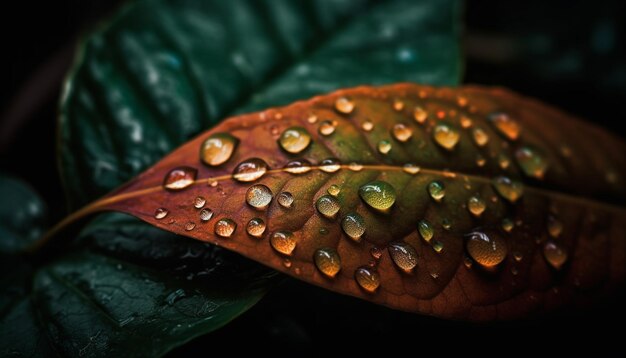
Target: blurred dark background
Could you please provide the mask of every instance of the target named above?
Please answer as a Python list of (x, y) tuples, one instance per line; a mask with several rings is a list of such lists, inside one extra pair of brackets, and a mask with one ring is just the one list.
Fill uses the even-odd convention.
[[(171, 354), (218, 356), (218, 352), (269, 354), (276, 356), (338, 354), (334, 346), (353, 355), (362, 354), (370, 356), (376, 353), (413, 352), (415, 356), (450, 355), (479, 356), (626, 356), (626, 344), (623, 340), (626, 295), (622, 291), (605, 305), (573, 314), (557, 314), (538, 320), (481, 325), (471, 325), (428, 318), (393, 311), (351, 298), (340, 296), (288, 279), (248, 312), (220, 331), (195, 340)], [(466, 59), (465, 82), (504, 86), (553, 104), (608, 129), (625, 139), (626, 96), (626, 2), (622, 1), (466, 1)], [(18, 176), (31, 183), (51, 206), (52, 220), (56, 221), (65, 215), (59, 177), (39, 174), (56, 172), (54, 141), (57, 102), (62, 78), (71, 61), (76, 40), (118, 6), (120, 0), (58, 0), (38, 3), (27, 1), (5, 4), (0, 14), (0, 32), (2, 48), (0, 99), (0, 171)]]

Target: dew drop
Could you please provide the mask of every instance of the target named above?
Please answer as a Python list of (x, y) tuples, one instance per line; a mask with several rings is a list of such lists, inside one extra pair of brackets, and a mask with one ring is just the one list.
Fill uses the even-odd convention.
[(274, 250), (282, 254), (287, 256), (291, 255), (297, 244), (296, 239), (293, 233), (289, 231), (277, 231), (271, 235), (270, 239), (270, 243)]
[(284, 267), (289, 268), (293, 265), (292, 264), (291, 260), (287, 259), (284, 259), (283, 263)]
[(392, 147), (391, 142), (387, 140), (382, 140), (378, 142), (377, 147), (378, 151), (382, 154), (387, 154), (391, 151)]
[(508, 114), (497, 112), (489, 115), (489, 119), (490, 121), (500, 134), (501, 134), (506, 138), (510, 140), (516, 140), (519, 136), (521, 129), (518, 122), (511, 118)]
[(442, 221), (442, 227), (446, 230), (450, 230), (452, 226), (452, 222), (447, 218), (443, 218)]
[(392, 106), (395, 111), (399, 111), (398, 112), (403, 110), (405, 105), (403, 101), (397, 99), (393, 101), (393, 105)]
[(293, 195), (289, 192), (282, 192), (278, 195), (277, 200), (278, 202), (282, 207), (289, 208), (291, 207), (294, 201), (294, 199)]
[(258, 218), (253, 218), (249, 220), (246, 226), (246, 232), (251, 236), (259, 238), (263, 235), (266, 229), (266, 225), (263, 219), (256, 217)]
[(421, 124), (425, 123), (426, 119), (428, 118), (428, 114), (423, 108), (418, 106), (419, 107), (415, 107), (413, 114), (415, 121)]
[(475, 231), (464, 235), (467, 239), (466, 247), (469, 254), (474, 261), (485, 267), (493, 267), (499, 264), (506, 258), (508, 251), (505, 240), (496, 235), (488, 235), (481, 231)]
[(453, 150), (456, 145), (459, 141), (460, 137), (460, 133), (456, 129), (449, 125), (444, 123), (439, 123), (434, 127), (433, 132), (433, 138), (438, 145), (447, 150)]
[(468, 269), (470, 269), (472, 267), (473, 263), (473, 261), (468, 257), (464, 255), (463, 262), (464, 262), (464, 266)]
[(319, 169), (324, 172), (331, 173), (336, 172), (341, 169), (341, 165), (338, 159), (334, 158), (328, 158), (323, 160), (320, 164)]
[(411, 138), (413, 134), (413, 130), (408, 126), (404, 124), (400, 123), (397, 124), (396, 123), (392, 129), (392, 131), (393, 137), (397, 140), (401, 142), (406, 142)]
[(417, 254), (415, 250), (412, 246), (407, 243), (400, 241), (389, 244), (388, 250), (392, 259), (396, 266), (405, 272), (410, 273), (417, 265)]
[(193, 184), (196, 178), (197, 174), (197, 169), (185, 166), (181, 166), (173, 169), (167, 173), (165, 177), (163, 182), (163, 186), (167, 189), (176, 191), (177, 190), (181, 190), (186, 188)]
[(414, 175), (418, 173), (421, 169), (420, 167), (416, 165), (411, 163), (408, 163), (403, 165), (403, 171), (408, 174)]
[(420, 235), (426, 242), (430, 242), (433, 237), (434, 233), (434, 229), (431, 223), (425, 219), (418, 222), (418, 230), (420, 234)]
[(514, 227), (514, 221), (509, 218), (504, 218), (503, 220), (502, 218), (501, 225), (502, 229), (506, 232), (511, 232)]
[(489, 141), (489, 137), (487, 133), (481, 128), (478, 127), (473, 129), (472, 134), (473, 139), (477, 146), (481, 147), (485, 146), (488, 142)]
[(155, 219), (160, 220), (164, 219), (169, 213), (169, 211), (165, 208), (164, 208), (160, 207), (162, 208), (157, 208), (154, 215)]
[(246, 195), (246, 202), (251, 206), (257, 209), (262, 210), (266, 208), (270, 203), (273, 197), (273, 193), (268, 186), (261, 184), (255, 184), (248, 188)]
[(312, 140), (311, 136), (305, 128), (299, 127), (290, 127), (283, 132), (278, 140), (278, 142), (281, 148), (289, 153), (294, 154), (300, 153), (307, 148), (310, 144)]
[(378, 247), (374, 246), (370, 249), (370, 253), (372, 257), (376, 260), (379, 260), (382, 256), (382, 252)]
[(433, 181), (428, 184), (428, 190), (429, 194), (434, 200), (438, 202), (442, 200), (444, 198), (445, 194), (445, 189), (443, 183), (439, 181)]
[(357, 213), (352, 212), (343, 217), (341, 224), (343, 231), (351, 238), (356, 241), (359, 241), (361, 237), (365, 232), (365, 221), (363, 217)]
[(561, 221), (554, 217), (550, 216), (547, 221), (547, 229), (550, 236), (554, 238), (558, 238), (562, 233), (563, 229), (563, 225)]
[(213, 214), (213, 212), (211, 209), (205, 208), (199, 212), (199, 214), (200, 220), (204, 222), (208, 221), (212, 218)]
[(251, 158), (244, 161), (237, 165), (233, 172), (233, 178), (240, 182), (251, 182), (259, 179), (269, 170), (268, 166), (266, 162), (259, 158)]
[(513, 258), (514, 256), (515, 261), (520, 262), (523, 260), (523, 254), (521, 252), (517, 251), (513, 253)]
[(335, 249), (329, 248), (320, 248), (315, 251), (314, 256), (314, 261), (316, 266), (318, 270), (328, 277), (333, 278), (341, 269), (341, 260), (339, 255)]
[(316, 207), (318, 211), (322, 215), (327, 218), (333, 218), (337, 214), (340, 209), (340, 203), (337, 198), (331, 195), (324, 195), (319, 197), (316, 203)]
[(462, 96), (458, 96), (457, 99), (457, 104), (459, 107), (463, 107), (467, 106), (468, 102), (468, 99), (466, 97)]
[(371, 120), (367, 120), (362, 123), (361, 127), (364, 131), (369, 132), (373, 130), (374, 126), (373, 122), (369, 121)]
[(216, 235), (223, 238), (227, 238), (231, 237), (234, 232), (235, 232), (237, 225), (232, 219), (227, 218), (223, 218), (218, 221), (215, 225), (215, 229), (214, 230)]
[(482, 156), (477, 154), (476, 161), (477, 166), (482, 167), (486, 164), (486, 159)]
[(466, 129), (472, 126), (473, 122), (472, 121), (469, 117), (465, 116), (461, 116), (460, 121), (461, 127), (465, 129)]
[(527, 176), (532, 177), (539, 179), (543, 178), (548, 167), (548, 163), (544, 156), (538, 149), (528, 146), (524, 146), (515, 151), (515, 157), (518, 164), (522, 170)]
[(501, 169), (505, 170), (506, 169), (510, 166), (510, 160), (505, 154), (501, 153), (498, 156), (498, 163)]
[(315, 124), (318, 120), (318, 117), (315, 115), (311, 115), (307, 118), (307, 122), (311, 124)]
[(376, 291), (380, 285), (380, 276), (376, 271), (369, 267), (364, 266), (359, 268), (355, 272), (355, 279), (359, 286), (367, 292), (372, 293)]
[(444, 247), (444, 243), (438, 240), (433, 240), (432, 243), (432, 247), (435, 252), (440, 253), (443, 251)]
[(348, 169), (349, 169), (356, 172), (361, 171), (363, 169), (363, 165), (355, 162), (353, 162), (348, 165)]
[(341, 189), (338, 185), (334, 184), (333, 184), (328, 187), (327, 192), (331, 195), (336, 196), (340, 193)]
[(319, 133), (324, 136), (327, 136), (333, 133), (334, 133), (336, 127), (333, 121), (327, 120), (320, 122)]
[(206, 203), (206, 199), (205, 198), (201, 196), (197, 196), (194, 200), (194, 206), (196, 209), (200, 209), (203, 208)]
[(545, 244), (543, 248), (543, 253), (546, 260), (550, 265), (556, 269), (560, 269), (564, 265), (568, 258), (567, 252), (558, 244), (549, 240)]
[(218, 181), (214, 178), (208, 178), (207, 181), (207, 185), (209, 185), (211, 187), (216, 187), (218, 185)]
[(191, 231), (195, 228), (196, 224), (195, 223), (190, 221), (191, 222), (187, 222), (184, 227), (185, 231)]
[(475, 216), (478, 217), (484, 212), (486, 208), (486, 204), (485, 202), (481, 197), (477, 196), (473, 196), (468, 199), (468, 201), (467, 206), (469, 211)]
[(371, 207), (378, 210), (387, 210), (395, 203), (396, 197), (396, 192), (392, 185), (384, 181), (373, 181), (364, 185), (359, 188), (359, 196)]
[(339, 97), (335, 102), (335, 108), (339, 113), (346, 114), (350, 114), (355, 109), (355, 105), (352, 101), (345, 97)]
[(200, 159), (206, 164), (210, 166), (218, 166), (229, 160), (232, 156), (239, 142), (239, 140), (233, 136), (227, 133), (215, 133), (207, 138), (201, 145), (200, 152)]
[(520, 199), (523, 194), (523, 185), (521, 182), (513, 180), (507, 177), (499, 176), (493, 179), (492, 184), (496, 190), (498, 194), (507, 200), (513, 203)]
[(304, 159), (297, 159), (299, 160), (294, 160), (290, 161), (285, 165), (284, 170), (289, 173), (294, 174), (303, 174), (308, 172), (312, 170), (312, 167), (310, 162)]

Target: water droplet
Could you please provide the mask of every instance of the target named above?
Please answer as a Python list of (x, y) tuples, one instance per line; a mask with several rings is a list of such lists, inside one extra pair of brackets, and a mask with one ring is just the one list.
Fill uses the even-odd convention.
[(291, 127), (283, 131), (278, 141), (281, 148), (289, 153), (294, 154), (300, 153), (308, 147), (312, 140), (311, 136), (305, 128), (299, 127)]
[(336, 196), (340, 193), (341, 189), (338, 185), (334, 184), (333, 184), (328, 187), (327, 192), (331, 195)]
[(194, 206), (196, 209), (200, 209), (203, 208), (206, 203), (206, 199), (205, 198), (201, 196), (197, 196), (194, 200)]
[(215, 133), (207, 138), (201, 145), (200, 152), (200, 159), (206, 164), (210, 166), (218, 166), (229, 160), (232, 156), (239, 142), (239, 140), (233, 136), (227, 133)]
[(466, 97), (462, 96), (458, 96), (457, 99), (457, 104), (459, 107), (463, 107), (467, 106), (468, 102), (468, 99)]
[(191, 231), (195, 228), (196, 224), (195, 223), (190, 221), (186, 223), (184, 228), (186, 232), (187, 231)]
[(441, 110), (438, 110), (436, 113), (436, 117), (441, 120), (442, 118), (443, 120), (446, 116), (446, 115), (445, 111)]
[(186, 188), (193, 184), (196, 178), (197, 174), (197, 169), (185, 166), (175, 168), (168, 172), (163, 181), (163, 185), (166, 189), (173, 190), (181, 190)]
[(440, 253), (443, 251), (444, 247), (444, 243), (438, 240), (433, 240), (432, 243), (432, 247), (435, 252)]
[(278, 195), (277, 199), (278, 203), (282, 206), (286, 208), (290, 208), (292, 205), (294, 201), (294, 199), (293, 195), (289, 192), (282, 192)]
[(363, 169), (363, 165), (355, 162), (353, 162), (348, 165), (348, 169), (349, 169), (356, 172), (361, 171)]
[(415, 121), (416, 121), (421, 124), (422, 124), (426, 121), (428, 117), (428, 113), (421, 107), (417, 106), (419, 107), (415, 107), (413, 114)]
[(364, 131), (369, 132), (373, 130), (374, 126), (373, 122), (369, 121), (371, 120), (367, 120), (363, 122), (361, 127)]
[(265, 161), (259, 158), (251, 158), (244, 161), (237, 165), (233, 172), (233, 178), (240, 182), (251, 182), (257, 180), (263, 176), (269, 169), (269, 168)]
[(417, 254), (415, 250), (412, 246), (407, 243), (400, 241), (394, 242), (389, 245), (388, 250), (391, 257), (396, 266), (407, 273), (412, 271), (417, 265)]
[(439, 123), (434, 127), (433, 132), (433, 137), (436, 143), (445, 149), (449, 150), (453, 150), (456, 145), (459, 141), (460, 137), (460, 133), (450, 125), (443, 123)]
[(218, 181), (214, 178), (208, 178), (207, 181), (207, 185), (211, 186), (212, 187), (216, 187), (218, 185)]
[(514, 256), (515, 261), (520, 262), (523, 260), (523, 254), (521, 252), (517, 251), (513, 253), (513, 258)]
[(160, 207), (162, 208), (157, 208), (154, 215), (155, 219), (160, 220), (166, 217), (169, 213), (169, 211), (165, 208), (164, 208)]
[(397, 99), (393, 101), (393, 105), (392, 106), (395, 111), (401, 111), (404, 109), (404, 105), (405, 106), (403, 101)]
[(333, 278), (340, 271), (341, 267), (341, 260), (339, 255), (335, 249), (329, 248), (321, 248), (316, 250), (314, 254), (314, 260), (315, 264), (319, 271), (328, 277)]
[(291, 255), (296, 246), (297, 242), (295, 237), (293, 233), (289, 231), (277, 231), (271, 235), (270, 239), (270, 243), (274, 250), (282, 254), (287, 256)]
[(382, 154), (388, 154), (392, 148), (390, 141), (386, 140), (382, 140), (378, 142), (377, 147), (378, 151)]
[(447, 218), (443, 218), (442, 221), (442, 227), (446, 230), (450, 230), (452, 226), (452, 222)]
[(319, 169), (323, 171), (328, 173), (332, 173), (337, 171), (341, 169), (341, 165), (338, 159), (334, 158), (328, 158), (323, 160), (320, 164)]
[(342, 220), (341, 225), (344, 232), (350, 237), (356, 241), (359, 241), (361, 237), (365, 232), (365, 221), (363, 217), (357, 213), (352, 212), (346, 215)]
[(312, 170), (312, 167), (310, 162), (304, 159), (297, 159), (299, 160), (294, 160), (290, 161), (285, 165), (284, 170), (289, 173), (294, 174), (303, 174), (308, 172)]
[(489, 138), (488, 134), (481, 128), (478, 127), (473, 129), (472, 134), (473, 139), (477, 146), (481, 147), (485, 146), (488, 142)]
[(253, 218), (249, 220), (246, 226), (246, 230), (248, 234), (254, 237), (261, 238), (264, 233), (266, 229), (266, 225), (263, 219), (256, 217), (258, 218)]
[(382, 256), (382, 251), (378, 247), (374, 246), (370, 249), (370, 253), (372, 257), (376, 260), (379, 260)]
[(543, 178), (548, 167), (548, 163), (544, 156), (538, 149), (528, 146), (524, 146), (515, 151), (515, 157), (518, 164), (523, 171), (527, 176), (533, 177), (539, 179)]
[(199, 216), (201, 221), (205, 222), (211, 219), (213, 215), (213, 211), (211, 209), (205, 208), (206, 209), (202, 209), (199, 213)]
[(251, 206), (257, 209), (262, 210), (266, 208), (270, 203), (273, 197), (273, 193), (268, 186), (261, 184), (255, 184), (248, 188), (246, 195), (246, 202)]
[(556, 269), (560, 269), (564, 265), (568, 258), (567, 251), (558, 244), (551, 241), (545, 243), (543, 249), (543, 253), (545, 258), (550, 265)]
[(328, 218), (333, 218), (337, 214), (340, 209), (340, 204), (338, 200), (334, 196), (330, 195), (324, 195), (319, 197), (316, 203), (316, 207), (319, 212), (324, 216)]
[(464, 235), (467, 239), (466, 247), (469, 254), (474, 261), (485, 267), (493, 267), (499, 264), (506, 258), (508, 251), (505, 240), (496, 235), (488, 235), (484, 232), (480, 231), (475, 231)]
[(323, 227), (319, 229), (319, 233), (323, 235), (327, 235), (329, 232), (330, 231), (326, 228)]
[(324, 136), (327, 136), (333, 133), (334, 133), (336, 127), (333, 121), (327, 120), (320, 122), (319, 133)]
[(425, 220), (421, 220), (418, 224), (418, 230), (420, 234), (420, 235), (426, 242), (430, 242), (433, 237), (434, 233), (434, 230), (432, 224), (428, 221), (424, 219)]
[(355, 108), (355, 104), (347, 98), (345, 97), (339, 97), (335, 102), (335, 109), (339, 112), (343, 114), (350, 114)]
[(439, 181), (433, 181), (429, 183), (428, 187), (428, 191), (430, 195), (434, 200), (438, 202), (442, 200), (444, 198), (445, 194), (445, 189), (443, 183)]
[(465, 116), (461, 116), (460, 121), (461, 127), (465, 129), (466, 129), (472, 126), (473, 122), (470, 117)]
[(376, 180), (378, 181), (373, 181), (364, 185), (359, 188), (359, 196), (371, 207), (378, 210), (387, 210), (395, 203), (396, 197), (396, 192), (392, 185), (386, 182)]
[(496, 190), (498, 194), (507, 200), (513, 203), (517, 201), (523, 194), (523, 185), (521, 182), (513, 180), (507, 177), (499, 176), (493, 179), (492, 184)]
[(380, 285), (380, 276), (376, 271), (369, 267), (364, 266), (359, 268), (355, 272), (355, 279), (359, 286), (366, 291), (372, 293), (376, 291)]
[(477, 155), (476, 159), (476, 163), (479, 167), (483, 167), (486, 163), (486, 159), (480, 155)]
[(468, 201), (467, 206), (469, 211), (475, 216), (478, 217), (484, 212), (486, 208), (486, 204), (485, 202), (481, 197), (477, 196), (473, 196), (468, 199)]
[(287, 259), (284, 259), (283, 263), (284, 267), (289, 268), (293, 265), (292, 264), (291, 260)]
[(231, 237), (234, 232), (235, 232), (237, 225), (232, 219), (227, 218), (223, 218), (218, 221), (215, 225), (215, 226), (214, 230), (216, 235), (223, 238), (227, 238)]
[(406, 163), (408, 164), (404, 164), (403, 169), (404, 172), (413, 175), (419, 173), (419, 172), (421, 169), (420, 167), (416, 165), (411, 163)]
[(518, 122), (512, 118), (507, 114), (499, 112), (489, 114), (489, 119), (493, 125), (498, 131), (501, 134), (506, 138), (510, 140), (516, 140), (519, 136), (521, 129)]
[(563, 229), (563, 225), (561, 221), (554, 217), (550, 216), (547, 221), (547, 228), (548, 232), (551, 237), (555, 238), (559, 237), (562, 233)]
[(503, 230), (507, 232), (511, 232), (514, 227), (514, 221), (509, 218), (504, 218), (503, 220), (502, 218), (501, 226)]
[(307, 118), (307, 122), (311, 124), (315, 124), (318, 120), (318, 117), (315, 115), (311, 115)]
[(405, 124), (399, 123), (395, 124), (392, 130), (393, 137), (397, 140), (401, 142), (406, 142), (412, 137), (413, 133), (413, 129)]

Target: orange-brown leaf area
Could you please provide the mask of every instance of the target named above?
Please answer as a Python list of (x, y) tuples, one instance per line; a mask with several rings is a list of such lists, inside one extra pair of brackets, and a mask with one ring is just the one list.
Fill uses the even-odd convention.
[(625, 144), (610, 134), (545, 105), (501, 89), (468, 86), (455, 89), (401, 84), (388, 86), (347, 89), (283, 107), (230, 118), (175, 150), (141, 175), (84, 211), (115, 210), (132, 214), (159, 228), (222, 246), (306, 282), (397, 309), (455, 319), (479, 320), (510, 319), (569, 305), (580, 305), (601, 296), (623, 283), (626, 272), (626, 171)]

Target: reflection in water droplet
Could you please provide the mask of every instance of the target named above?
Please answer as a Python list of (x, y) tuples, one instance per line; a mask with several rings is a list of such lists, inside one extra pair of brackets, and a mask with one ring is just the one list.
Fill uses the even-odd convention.
[(198, 209), (199, 209), (203, 208), (206, 203), (206, 199), (205, 198), (201, 196), (197, 196), (194, 200), (194, 207)]
[(428, 118), (428, 114), (423, 108), (418, 106), (419, 107), (415, 107), (413, 114), (415, 121), (421, 124), (423, 124), (426, 120)]
[(316, 266), (318, 270), (328, 277), (333, 278), (340, 271), (341, 267), (341, 260), (339, 255), (335, 249), (329, 248), (321, 248), (316, 250), (314, 254), (314, 261)]
[(213, 211), (211, 209), (205, 208), (206, 209), (202, 209), (199, 213), (199, 216), (201, 221), (205, 222), (211, 219), (213, 215)]
[(334, 184), (333, 184), (328, 187), (327, 192), (331, 195), (336, 196), (340, 193), (341, 189), (338, 185)]
[(162, 208), (157, 208), (154, 215), (155, 219), (160, 220), (166, 217), (169, 213), (169, 211), (165, 208), (164, 208), (160, 207)]
[(332, 122), (334, 121), (326, 120), (322, 122), (321, 121), (319, 128), (319, 133), (324, 136), (327, 136), (335, 132), (335, 124)]
[(517, 121), (513, 119), (507, 114), (499, 112), (489, 114), (489, 120), (498, 131), (501, 134), (506, 138), (510, 140), (516, 140), (519, 136), (521, 129)]
[(404, 105), (405, 106), (403, 101), (397, 99), (393, 101), (393, 105), (392, 106), (395, 111), (401, 111), (404, 109)]
[(460, 137), (460, 133), (454, 128), (450, 125), (443, 123), (439, 123), (434, 127), (433, 132), (433, 138), (438, 145), (445, 149), (449, 150), (453, 150), (456, 145), (459, 141)]
[(475, 195), (469, 198), (468, 201), (467, 205), (468, 209), (473, 215), (477, 217), (481, 215), (485, 210), (486, 208), (486, 204), (484, 200), (480, 197)]
[(508, 251), (505, 240), (495, 234), (488, 235), (484, 232), (480, 231), (475, 231), (464, 235), (467, 239), (466, 247), (469, 254), (476, 262), (485, 267), (493, 267), (499, 264), (506, 258)]
[(418, 224), (418, 230), (420, 234), (420, 235), (426, 242), (430, 242), (434, 234), (434, 229), (431, 223), (428, 221), (424, 219), (425, 220), (421, 220)]
[(251, 206), (257, 209), (261, 210), (266, 208), (270, 203), (273, 197), (273, 193), (266, 185), (260, 184), (255, 184), (248, 188), (246, 195), (246, 202)]
[(201, 145), (200, 150), (200, 159), (206, 164), (210, 166), (218, 166), (229, 160), (234, 152), (239, 142), (239, 140), (233, 136), (227, 133), (215, 133), (207, 138)]
[(248, 234), (254, 237), (261, 238), (264, 233), (266, 229), (266, 225), (263, 219), (256, 217), (258, 218), (253, 218), (249, 220), (246, 226), (246, 230)]
[(323, 171), (328, 173), (332, 173), (337, 171), (341, 169), (341, 165), (338, 159), (334, 158), (328, 158), (323, 160), (320, 164), (319, 169)]
[(367, 120), (363, 122), (361, 127), (364, 131), (369, 132), (373, 130), (374, 126), (373, 122), (369, 120)]
[(348, 165), (348, 169), (349, 169), (356, 172), (361, 171), (363, 169), (363, 165), (355, 162), (353, 162)]
[(319, 212), (324, 216), (328, 218), (333, 218), (337, 214), (340, 209), (340, 204), (337, 198), (331, 195), (324, 195), (320, 196), (316, 202), (316, 207)]
[(556, 218), (552, 216), (549, 216), (547, 222), (547, 229), (550, 236), (554, 238), (558, 238), (562, 233), (563, 229), (563, 225), (561, 221), (560, 221)]
[(444, 243), (438, 240), (433, 240), (432, 243), (432, 247), (435, 252), (440, 253), (443, 251), (444, 247)]
[(294, 199), (293, 195), (289, 192), (282, 192), (278, 195), (277, 200), (278, 202), (282, 207), (289, 208), (291, 207), (294, 201)]
[(295, 237), (293, 233), (289, 231), (277, 231), (271, 235), (270, 239), (270, 243), (274, 250), (284, 255), (291, 255), (293, 251), (296, 247), (297, 242)]
[(556, 269), (560, 269), (564, 265), (568, 258), (567, 251), (555, 242), (549, 241), (545, 243), (543, 249), (543, 253), (545, 258), (550, 265)]
[(196, 224), (193, 222), (187, 222), (184, 227), (185, 231), (191, 231), (195, 228)]
[(514, 221), (509, 218), (504, 218), (503, 220), (502, 218), (501, 226), (503, 230), (507, 232), (511, 232), (514, 227)]
[(406, 142), (411, 138), (413, 134), (413, 130), (408, 126), (404, 124), (400, 123), (396, 124), (395, 124), (392, 130), (393, 137), (397, 140), (401, 142)]
[(215, 225), (215, 229), (214, 230), (216, 235), (223, 238), (227, 238), (231, 237), (234, 232), (235, 232), (237, 225), (232, 219), (227, 218), (223, 218), (218, 221)]
[(181, 166), (173, 169), (167, 173), (164, 179), (163, 184), (164, 187), (169, 190), (181, 190), (186, 188), (193, 184), (196, 178), (197, 174), (197, 169), (185, 166)]
[(411, 163), (406, 163), (408, 164), (404, 164), (403, 169), (404, 172), (413, 175), (419, 173), (419, 172), (421, 169), (420, 167), (416, 165)]
[(390, 244), (388, 248), (389, 253), (392, 259), (396, 266), (407, 273), (412, 271), (416, 267), (418, 258), (415, 250), (412, 246), (407, 243), (401, 241), (397, 241)]
[(445, 194), (445, 189), (443, 183), (439, 181), (433, 181), (429, 183), (428, 188), (429, 195), (435, 200), (438, 202), (442, 200), (444, 198)]
[(268, 165), (262, 159), (258, 158), (251, 158), (244, 161), (237, 165), (233, 172), (233, 178), (240, 182), (251, 182), (256, 180), (262, 177), (269, 169)]
[(472, 134), (473, 139), (477, 146), (481, 147), (485, 146), (488, 142), (489, 138), (487, 133), (482, 129), (482, 128), (478, 127), (473, 129)]
[(388, 154), (392, 148), (390, 141), (386, 140), (382, 140), (378, 142), (377, 147), (378, 151), (382, 154)]
[(492, 184), (496, 190), (498, 194), (507, 200), (513, 203), (522, 197), (523, 193), (523, 185), (521, 182), (513, 180), (507, 177), (499, 176), (493, 179)]
[(285, 165), (284, 170), (289, 173), (294, 174), (303, 174), (308, 172), (312, 170), (312, 167), (310, 162), (304, 159), (297, 159), (299, 160), (294, 160), (290, 161)]
[(533, 147), (529, 146), (524, 146), (515, 151), (515, 157), (518, 164), (523, 171), (527, 176), (533, 177), (539, 179), (543, 178), (548, 168), (548, 162), (545, 158), (543, 154), (537, 149)]
[(301, 152), (307, 148), (311, 142), (312, 139), (310, 135), (307, 130), (301, 127), (291, 127), (283, 131), (278, 141), (281, 148), (289, 153), (296, 154)]
[(344, 114), (348, 114), (352, 112), (355, 108), (355, 104), (347, 98), (345, 97), (339, 97), (335, 102), (335, 109), (340, 113)]
[(396, 191), (389, 183), (377, 180), (378, 181), (373, 181), (364, 185), (359, 188), (359, 196), (371, 207), (378, 210), (387, 210), (395, 203), (396, 197)]
[(359, 241), (361, 237), (365, 232), (365, 221), (363, 217), (357, 213), (353, 212), (346, 215), (342, 220), (341, 225), (344, 232), (350, 237), (356, 241)]
[(372, 293), (376, 291), (380, 285), (380, 277), (378, 273), (373, 269), (366, 266), (358, 268), (355, 272), (355, 279), (359, 286), (366, 291)]

